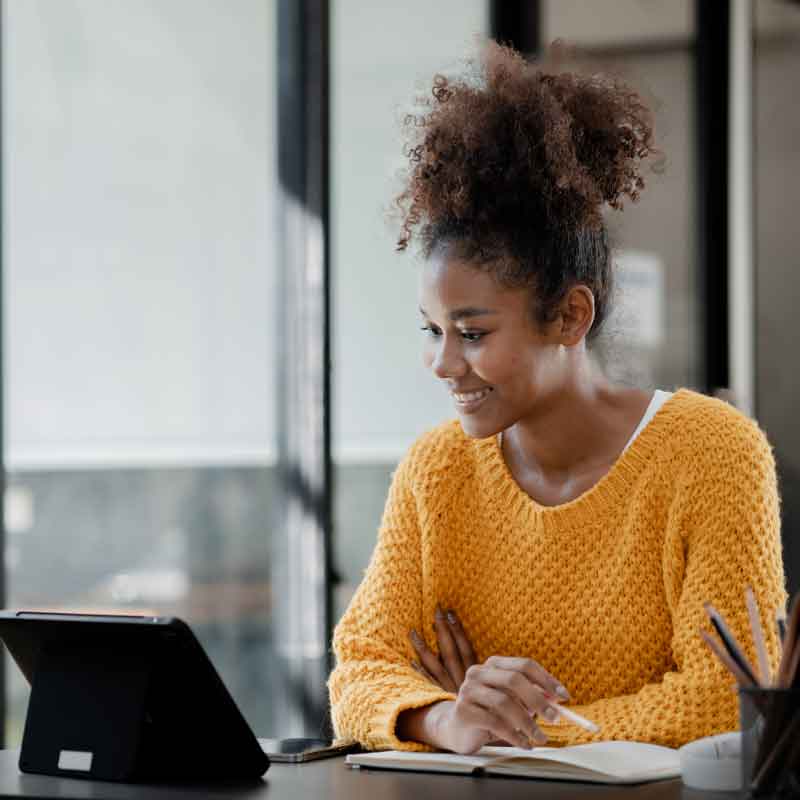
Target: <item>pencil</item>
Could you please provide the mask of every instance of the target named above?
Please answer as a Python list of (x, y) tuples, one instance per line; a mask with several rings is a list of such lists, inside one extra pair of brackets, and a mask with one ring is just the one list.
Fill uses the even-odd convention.
[(549, 703), (550, 707), (554, 709), (566, 720), (580, 726), (586, 730), (595, 733), (600, 732), (600, 726), (588, 719), (571, 710), (556, 703)]
[(778, 671), (777, 686), (780, 688), (789, 688), (790, 670), (796, 654), (798, 630), (800, 611), (800, 602), (797, 602), (797, 594), (790, 606), (789, 616), (785, 635), (783, 651)]
[(795, 646), (792, 658), (790, 659), (786, 677), (786, 688), (795, 689), (798, 681), (798, 673), (800, 670), (800, 646)]
[(778, 608), (776, 611), (775, 618), (780, 644), (783, 645), (786, 637), (786, 613), (785, 608)]
[(704, 607), (709, 618), (725, 648), (731, 658), (738, 666), (752, 684), (757, 685), (759, 684), (751, 665), (743, 653), (739, 644), (729, 629), (718, 611), (709, 603), (705, 603)]
[(760, 622), (760, 618), (758, 606), (753, 592), (752, 587), (748, 586), (745, 591), (745, 597), (750, 623), (753, 641), (757, 656), (761, 686), (768, 686), (771, 681), (771, 675), (764, 637), (763, 631)]
[(733, 674), (740, 686), (753, 686), (754, 682), (744, 673), (736, 662), (732, 659), (723, 646), (704, 630), (700, 629), (699, 633), (709, 648), (725, 667)]

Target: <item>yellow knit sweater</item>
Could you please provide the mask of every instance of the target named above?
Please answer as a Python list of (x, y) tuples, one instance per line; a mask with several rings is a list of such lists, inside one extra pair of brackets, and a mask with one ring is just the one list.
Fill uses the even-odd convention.
[[(414, 654), (407, 638), (415, 627), (436, 651), (433, 623), (436, 604), (457, 610), (481, 662), (492, 655), (533, 657), (569, 688), (575, 709), (602, 726), (598, 738), (635, 740), (677, 746), (695, 738), (738, 727), (737, 702), (731, 679), (701, 642), (697, 628), (710, 629), (702, 607), (705, 600), (717, 606), (753, 660), (743, 589), (754, 587), (772, 661), (778, 660), (773, 611), (785, 601), (775, 469), (770, 447), (757, 425), (726, 404), (682, 388), (668, 400), (597, 485), (573, 501), (552, 508), (539, 505), (514, 482), (495, 438), (469, 439), (456, 421), (443, 425), (417, 440), (394, 474), (375, 551), (364, 578), (333, 636), (337, 663), (328, 683), (337, 736), (356, 739), (368, 748), (425, 749), (420, 744), (397, 740), (394, 724), (400, 711), (455, 697), (417, 675), (410, 665)], [(544, 727), (552, 743), (578, 743), (596, 738), (579, 727), (563, 724)]]

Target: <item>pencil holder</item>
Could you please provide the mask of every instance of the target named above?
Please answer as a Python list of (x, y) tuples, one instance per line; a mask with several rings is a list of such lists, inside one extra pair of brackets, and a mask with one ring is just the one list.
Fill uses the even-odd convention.
[(749, 790), (750, 797), (769, 798), (800, 798), (800, 689), (776, 689), (740, 688), (739, 692), (742, 741), (742, 787)]

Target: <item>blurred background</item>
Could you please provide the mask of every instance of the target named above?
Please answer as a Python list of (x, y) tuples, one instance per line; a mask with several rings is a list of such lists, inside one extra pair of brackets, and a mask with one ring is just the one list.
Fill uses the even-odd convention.
[[(793, 93), (800, 70), (800, 4), (781, 0), (452, 0), (391, 2), (351, 0), (2, 0), (2, 161), (2, 455), (4, 467), (2, 605), (9, 608), (144, 612), (181, 616), (191, 624), (251, 726), (260, 737), (327, 732), (326, 689), (331, 628), (351, 597), (369, 559), (392, 470), (417, 435), (453, 414), (446, 393), (422, 368), (415, 296), (417, 262), (394, 253), (395, 232), (386, 216), (403, 162), (399, 121), (436, 72), (456, 69), (481, 36), (495, 36), (532, 56), (557, 37), (578, 48), (575, 60), (608, 65), (639, 87), (654, 108), (666, 170), (652, 177), (640, 203), (608, 216), (616, 244), (621, 288), (616, 311), (596, 355), (613, 377), (648, 388), (690, 387), (728, 397), (766, 429), (778, 457), (789, 590), (800, 587), (800, 547), (792, 536), (800, 521), (800, 427), (793, 418), (800, 390), (794, 317), (799, 297), (795, 194), (800, 180), (800, 110)], [(28, 690), (15, 664), (6, 662), (3, 711), (7, 746), (21, 740)]]

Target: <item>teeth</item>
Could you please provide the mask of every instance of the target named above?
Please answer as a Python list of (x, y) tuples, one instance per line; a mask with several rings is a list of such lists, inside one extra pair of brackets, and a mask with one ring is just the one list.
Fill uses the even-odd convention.
[(462, 403), (474, 402), (486, 396), (492, 390), (488, 389), (462, 394), (453, 392), (453, 396), (457, 402)]

